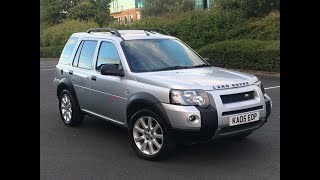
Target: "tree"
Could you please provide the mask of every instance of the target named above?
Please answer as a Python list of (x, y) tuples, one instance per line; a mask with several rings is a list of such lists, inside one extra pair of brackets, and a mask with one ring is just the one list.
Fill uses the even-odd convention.
[(81, 3), (76, 6), (72, 7), (69, 11), (67, 15), (68, 19), (74, 19), (86, 21), (92, 20), (97, 23), (101, 27), (105, 26), (106, 25), (110, 22), (114, 20), (113, 19), (110, 15), (110, 11), (109, 9), (111, 0), (83, 0)]
[(195, 0), (145, 0), (145, 6), (143, 10), (142, 9), (142, 14), (145, 16), (157, 16), (162, 15), (168, 13), (172, 13), (179, 14), (179, 13), (193, 10), (195, 5)]
[(110, 17), (110, 4), (112, 0), (91, 0), (91, 1), (94, 5), (95, 9), (97, 10), (95, 15), (93, 19), (93, 21), (97, 23), (101, 27), (105, 26), (109, 23), (114, 21), (114, 19), (111, 15)]
[(85, 1), (70, 9), (67, 15), (68, 20), (69, 19), (73, 19), (86, 21), (91, 20), (94, 18), (95, 14), (96, 14), (94, 5), (92, 3)]
[(40, 0), (40, 19), (41, 27), (46, 26), (50, 26), (61, 23), (64, 19), (73, 19), (87, 21), (92, 20), (98, 23), (101, 27), (114, 20), (110, 15), (110, 4), (111, 0)]
[(62, 20), (66, 19), (69, 9), (80, 4), (82, 0), (40, 0), (40, 20), (41, 24), (49, 25), (51, 26), (62, 22)]

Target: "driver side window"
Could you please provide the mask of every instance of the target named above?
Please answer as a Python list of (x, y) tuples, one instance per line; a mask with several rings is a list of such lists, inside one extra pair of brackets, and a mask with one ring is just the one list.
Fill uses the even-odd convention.
[(117, 50), (113, 43), (106, 42), (102, 42), (99, 49), (96, 66), (96, 70), (99, 71), (100, 71), (102, 66), (106, 64), (114, 64), (118, 65), (119, 69), (121, 65), (119, 64), (121, 64), (119, 55)]

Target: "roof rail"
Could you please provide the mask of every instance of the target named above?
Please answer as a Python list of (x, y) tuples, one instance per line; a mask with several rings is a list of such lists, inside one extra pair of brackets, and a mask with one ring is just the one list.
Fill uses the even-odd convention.
[(134, 28), (130, 30), (139, 30), (150, 31), (148, 32), (153, 31), (161, 31), (162, 33), (161, 34), (169, 35), (170, 37), (170, 34), (166, 31), (160, 28)]
[(84, 32), (89, 33), (92, 31), (95, 31), (104, 30), (108, 31), (116, 36), (122, 38), (120, 39), (125, 40), (123, 38), (117, 30), (112, 28), (91, 28), (89, 29)]

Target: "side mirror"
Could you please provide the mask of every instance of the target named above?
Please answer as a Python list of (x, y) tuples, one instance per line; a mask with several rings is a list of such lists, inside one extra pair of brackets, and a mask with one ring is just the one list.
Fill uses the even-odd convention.
[(114, 64), (106, 64), (102, 66), (101, 69), (101, 74), (103, 75), (107, 75), (118, 76), (122, 77), (124, 76), (124, 72), (123, 69), (118, 69), (118, 65)]

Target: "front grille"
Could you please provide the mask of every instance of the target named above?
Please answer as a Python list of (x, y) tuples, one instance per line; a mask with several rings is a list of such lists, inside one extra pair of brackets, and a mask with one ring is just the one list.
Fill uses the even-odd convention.
[(226, 127), (222, 128), (221, 127), (220, 133), (222, 134), (226, 134), (239, 131), (248, 129), (255, 128), (261, 125), (262, 123), (262, 121), (260, 120), (253, 122), (239, 125)]
[(234, 114), (244, 113), (246, 112), (258, 110), (263, 109), (263, 106), (257, 106), (255, 107), (244, 109), (237, 110), (224, 112), (223, 111), (222, 116), (226, 116)]
[(254, 91), (250, 91), (250, 92), (239, 93), (235, 94), (223, 95), (220, 96), (222, 101), (224, 104), (237, 102), (250, 100), (253, 99), (254, 99)]

